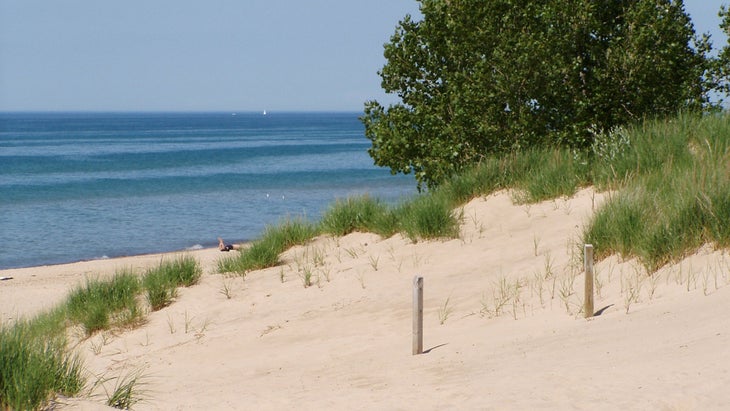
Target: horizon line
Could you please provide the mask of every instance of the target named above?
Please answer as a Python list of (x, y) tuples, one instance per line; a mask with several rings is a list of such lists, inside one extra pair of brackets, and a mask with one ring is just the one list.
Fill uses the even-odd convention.
[(359, 113), (363, 110), (341, 109), (302, 109), (298, 110), (294, 109), (276, 110), (265, 109), (259, 110), (224, 110), (220, 109), (212, 110), (179, 110), (171, 109), (159, 110), (155, 109), (149, 110), (141, 110), (113, 109), (105, 110), (67, 109), (59, 110), (37, 109), (14, 109), (8, 110), (4, 109), (0, 109), (0, 113), (6, 114), (31, 113), (86, 113), (109, 114), (160, 113), (160, 114), (169, 113), (179, 113), (183, 114), (187, 113), (244, 114), (263, 114), (264, 112), (268, 115), (274, 113)]

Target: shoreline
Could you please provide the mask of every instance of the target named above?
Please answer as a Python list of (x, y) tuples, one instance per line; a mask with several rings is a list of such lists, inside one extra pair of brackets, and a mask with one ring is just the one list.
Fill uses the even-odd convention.
[(0, 323), (21, 318), (29, 318), (47, 309), (50, 309), (65, 299), (69, 292), (89, 278), (105, 278), (114, 275), (118, 270), (130, 268), (141, 275), (145, 270), (158, 264), (161, 260), (182, 255), (192, 255), (200, 262), (204, 275), (214, 273), (218, 258), (224, 254), (216, 247), (191, 250), (184, 250), (95, 259), (66, 263), (42, 265), (16, 268), (0, 269), (0, 277), (12, 277), (0, 282)]
[[(97, 257), (92, 257), (75, 260), (53, 262), (41, 264), (27, 265), (12, 267), (0, 267), (0, 277), (3, 277), (2, 272), (12, 270), (16, 270), (29, 269), (41, 267), (48, 267), (98, 261), (111, 260), (127, 258), (143, 257), (151, 255), (179, 254), (181, 253), (199, 251), (209, 249), (217, 249), (217, 241), (198, 243), (192, 246), (181, 249), (164, 250), (127, 254), (111, 254), (110, 256), (104, 255)], [(250, 244), (252, 240), (242, 240), (238, 241), (234, 241), (231, 243), (243, 245)]]

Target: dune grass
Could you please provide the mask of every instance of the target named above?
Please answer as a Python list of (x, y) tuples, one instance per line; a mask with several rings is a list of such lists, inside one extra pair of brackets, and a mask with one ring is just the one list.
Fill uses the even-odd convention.
[[(679, 258), (709, 242), (721, 247), (730, 247), (730, 155), (728, 149), (730, 137), (730, 114), (704, 115), (680, 114), (667, 120), (647, 120), (635, 125), (604, 131), (595, 131), (593, 145), (586, 150), (544, 147), (518, 151), (509, 155), (485, 157), (478, 165), (446, 181), (436, 189), (395, 205), (389, 205), (367, 196), (338, 200), (324, 214), (317, 224), (308, 223), (310, 238), (320, 234), (340, 236), (356, 231), (374, 232), (386, 238), (400, 232), (411, 240), (458, 237), (461, 217), (454, 210), (471, 199), (509, 188), (518, 203), (531, 203), (574, 194), (583, 187), (593, 186), (599, 191), (611, 190), (610, 199), (599, 209), (583, 234), (583, 242), (593, 243), (597, 258), (616, 253), (640, 259), (650, 272), (672, 260)], [(279, 229), (268, 227), (262, 238), (236, 256), (219, 261), (219, 272), (244, 272), (278, 264), (278, 255), (288, 247), (268, 238)], [(303, 236), (300, 244), (309, 240)]]
[(154, 312), (170, 304), (177, 295), (177, 287), (188, 287), (197, 283), (202, 275), (202, 269), (195, 259), (190, 256), (184, 256), (174, 260), (161, 261), (158, 266), (148, 270), (144, 276), (142, 282), (145, 288), (148, 302)]
[(459, 233), (459, 225), (461, 216), (457, 216), (453, 208), (453, 202), (451, 198), (437, 193), (433, 195), (419, 196), (414, 200), (403, 204), (397, 209), (396, 214), (399, 218), (399, 228), (410, 239), (415, 242), (421, 239), (452, 238), (458, 237)]
[[(120, 375), (116, 380), (116, 384), (110, 393), (104, 386), (107, 396), (106, 405), (117, 409), (130, 410), (135, 405), (141, 401), (147, 392), (142, 388), (146, 383), (146, 379), (141, 370), (137, 370), (124, 375)], [(106, 381), (100, 381), (101, 384)]]
[(136, 299), (141, 287), (138, 277), (130, 270), (123, 270), (115, 274), (111, 280), (105, 281), (97, 279), (87, 279), (86, 284), (76, 289), (69, 295), (66, 306), (68, 318), (71, 322), (83, 325), (87, 336), (97, 331), (107, 329), (113, 326), (120, 326), (132, 324), (139, 322), (143, 315), (142, 311), (138, 305)]
[(599, 161), (597, 185), (619, 190), (598, 212), (584, 233), (584, 241), (593, 244), (598, 258), (617, 253), (627, 257), (638, 257), (649, 271), (654, 271), (669, 262), (683, 257), (705, 244), (710, 243), (718, 247), (728, 247), (730, 243), (730, 115), (702, 117), (680, 116), (669, 121), (651, 121), (627, 130), (625, 147), (610, 161)]
[(56, 394), (72, 396), (80, 392), (86, 381), (79, 357), (68, 352), (63, 334), (53, 335), (38, 332), (38, 327), (30, 322), (21, 322), (9, 327), (0, 327), (0, 398), (0, 408), (20, 410), (36, 409), (51, 399)]
[[(119, 327), (139, 326), (144, 320), (144, 309), (139, 306), (139, 296), (143, 291), (150, 292), (148, 278), (154, 278), (164, 285), (166, 291), (182, 286), (189, 286), (197, 283), (203, 272), (197, 260), (187, 255), (173, 260), (161, 262), (159, 266), (148, 271), (142, 281), (129, 269), (120, 270), (109, 280), (90, 279), (70, 293), (65, 302), (54, 309), (38, 315), (29, 320), (19, 320), (11, 325), (0, 325), (0, 409), (14, 409), (21, 410), (42, 408), (58, 394), (69, 396), (77, 395), (85, 385), (87, 380), (80, 358), (67, 346), (66, 331), (68, 326), (80, 324), (88, 337), (98, 331)], [(133, 378), (125, 379), (114, 392), (110, 405), (125, 406), (135, 400), (138, 391), (135, 386), (142, 380), (136, 373)]]
[(377, 232), (380, 226), (378, 223), (380, 219), (387, 218), (387, 205), (367, 195), (359, 197), (353, 197), (342, 200), (338, 200), (326, 211), (321, 220), (319, 226), (320, 231), (335, 236), (343, 236), (356, 231), (366, 231)]
[(232, 255), (218, 260), (218, 271), (224, 273), (238, 273), (243, 275), (248, 271), (275, 266), (279, 263), (279, 255), (287, 249), (295, 245), (304, 244), (318, 234), (317, 226), (302, 218), (289, 218), (274, 226), (267, 226), (262, 236), (244, 249)]

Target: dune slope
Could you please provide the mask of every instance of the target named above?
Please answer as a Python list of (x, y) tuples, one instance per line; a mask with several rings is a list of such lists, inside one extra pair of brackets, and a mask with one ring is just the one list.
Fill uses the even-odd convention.
[[(142, 371), (142, 400), (134, 409), (547, 409), (724, 409), (730, 402), (730, 393), (725, 386), (730, 377), (730, 324), (723, 314), (730, 311), (730, 257), (708, 247), (679, 263), (666, 267), (649, 277), (635, 261), (613, 257), (596, 264), (596, 308), (602, 315), (587, 320), (582, 317), (583, 278), (579, 239), (584, 224), (605, 196), (586, 188), (572, 198), (518, 206), (507, 191), (473, 200), (458, 211), (464, 216), (460, 239), (412, 243), (398, 235), (386, 240), (371, 234), (355, 233), (342, 238), (323, 237), (285, 252), (281, 266), (249, 273), (245, 278), (214, 274), (217, 249), (193, 252), (207, 271), (199, 285), (182, 290), (175, 304), (149, 315), (148, 322), (136, 330), (98, 333), (78, 345), (91, 374), (113, 378), (106, 385), (112, 388), (116, 377)], [(86, 275), (109, 275), (118, 266), (142, 267), (159, 262), (160, 255), (0, 272), (15, 278), (0, 284), (0, 311), (5, 320), (32, 314), (58, 301)], [(424, 355), (411, 356), (412, 282), (414, 275), (424, 276)], [(88, 401), (70, 401), (70, 409), (90, 409), (104, 400), (102, 388)]]

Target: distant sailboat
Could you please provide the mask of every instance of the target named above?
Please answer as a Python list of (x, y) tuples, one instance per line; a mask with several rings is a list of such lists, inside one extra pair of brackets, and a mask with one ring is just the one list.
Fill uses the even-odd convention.
[(265, 109), (262, 114), (265, 115), (267, 115), (267, 111)]

